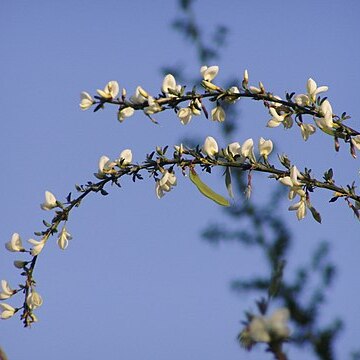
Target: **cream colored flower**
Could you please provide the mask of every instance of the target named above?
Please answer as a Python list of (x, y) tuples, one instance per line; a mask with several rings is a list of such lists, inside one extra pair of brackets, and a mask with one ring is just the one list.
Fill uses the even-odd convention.
[(81, 100), (80, 104), (80, 108), (83, 110), (86, 110), (90, 108), (94, 103), (94, 101), (89, 93), (85, 92), (81, 92), (80, 98)]
[(144, 108), (144, 112), (148, 115), (152, 115), (156, 113), (160, 112), (164, 109), (159, 104), (153, 97), (149, 96), (148, 97), (147, 102), (148, 100), (148, 106)]
[(227, 147), (227, 152), (233, 156), (231, 157), (240, 156), (241, 156), (241, 146), (239, 142), (232, 142), (234, 143), (230, 143)]
[(132, 160), (133, 154), (132, 156), (132, 151), (130, 149), (126, 149), (122, 151), (119, 156), (119, 165), (120, 163), (125, 166), (130, 164)]
[(295, 103), (300, 106), (306, 106), (310, 105), (310, 100), (308, 96), (309, 95), (303, 94), (299, 94), (294, 97), (294, 99)]
[(167, 74), (164, 79), (163, 82), (162, 87), (162, 91), (166, 96), (171, 97), (175, 97), (180, 95), (181, 89), (181, 85), (177, 85), (174, 76), (171, 74)]
[(290, 206), (289, 209), (291, 211), (296, 211), (296, 215), (298, 219), (298, 220), (302, 220), (306, 215), (306, 199), (303, 195), (303, 197), (301, 197), (299, 202), (295, 203), (295, 204)]
[(233, 104), (239, 100), (240, 100), (240, 97), (236, 95), (240, 94), (240, 91), (238, 87), (234, 86), (232, 86), (227, 92), (228, 94), (224, 99), (227, 103), (232, 104)]
[(105, 99), (112, 100), (116, 98), (119, 92), (119, 86), (117, 82), (118, 81), (112, 81), (108, 82), (103, 91), (98, 89), (97, 92), (101, 97)]
[(11, 240), (5, 244), (5, 246), (8, 251), (15, 252), (25, 251), (24, 247), (23, 247), (21, 238), (19, 234), (18, 233), (14, 233), (12, 236)]
[(203, 147), (203, 151), (207, 156), (211, 157), (217, 154), (219, 151), (218, 145), (216, 141), (213, 137), (209, 136), (208, 136), (205, 140)]
[(110, 160), (107, 156), (104, 155), (100, 157), (98, 165), (99, 171), (99, 173), (107, 173), (111, 172), (116, 164), (116, 163)]
[(268, 122), (267, 125), (267, 127), (273, 128), (279, 126), (284, 120), (286, 116), (286, 114), (279, 115), (276, 110), (275, 108), (271, 107), (269, 110), (272, 117)]
[(323, 131), (329, 134), (332, 134), (332, 130), (334, 125), (333, 122), (332, 117), (333, 113), (332, 111), (332, 107), (329, 101), (326, 98), (321, 104), (319, 108), (319, 112), (321, 116), (320, 118), (316, 117), (314, 117), (314, 119), (318, 127)]
[(315, 126), (311, 125), (312, 124), (307, 124), (301, 123), (300, 126), (302, 137), (306, 142), (310, 135), (314, 134), (316, 130)]
[(190, 121), (192, 117), (192, 110), (188, 107), (184, 108), (181, 108), (177, 113), (177, 115), (180, 120), (180, 121), (183, 125), (187, 125)]
[(62, 230), (61, 230), (57, 240), (57, 243), (60, 248), (60, 249), (64, 250), (67, 248), (69, 240), (73, 239), (72, 238), (71, 234), (67, 231), (65, 226), (63, 226)]
[(307, 92), (310, 100), (313, 104), (315, 102), (316, 98), (317, 95), (328, 90), (328, 88), (327, 86), (323, 86), (317, 87), (317, 83), (311, 78), (309, 78), (307, 82)]
[(163, 197), (165, 193), (170, 191), (174, 185), (175, 187), (177, 183), (176, 175), (172, 172), (167, 171), (169, 170), (164, 170), (163, 174), (161, 179), (156, 182), (156, 186), (155, 188), (156, 194), (159, 199)]
[(217, 66), (209, 66), (211, 67), (206, 66), (202, 66), (200, 70), (201, 75), (202, 75), (204, 80), (210, 82), (217, 76), (219, 69), (219, 67)]
[(6, 280), (1, 280), (2, 293), (1, 291), (0, 294), (0, 300), (4, 300), (10, 298), (16, 291), (12, 289), (11, 288), (9, 284)]
[(30, 310), (33, 310), (41, 306), (43, 303), (42, 296), (41, 298), (40, 294), (33, 290), (32, 290), (26, 299), (26, 303)]
[(255, 163), (256, 161), (254, 153), (254, 147), (253, 140), (254, 139), (250, 138), (246, 140), (241, 147), (241, 155), (246, 158), (250, 160), (250, 162), (251, 162)]
[(262, 136), (259, 140), (258, 148), (259, 148), (260, 155), (264, 157), (266, 159), (273, 149), (273, 144), (271, 140), (265, 140)]
[(56, 207), (57, 207), (57, 201), (55, 196), (50, 191), (46, 191), (45, 194), (45, 202), (40, 205), (43, 210), (50, 210)]
[(249, 325), (248, 329), (249, 335), (252, 341), (257, 342), (263, 342), (267, 343), (271, 341), (283, 339), (290, 337), (290, 330), (287, 324), (290, 315), (288, 309), (284, 308), (280, 308), (273, 313), (270, 317), (257, 316), (253, 317)]
[(211, 116), (213, 121), (224, 122), (226, 117), (226, 114), (224, 110), (221, 106), (217, 105), (219, 106), (217, 106), (211, 110)]
[(135, 110), (130, 106), (129, 106), (122, 109), (118, 112), (118, 119), (121, 123), (122, 122), (127, 118), (130, 117), (134, 114)]
[(5, 320), (10, 318), (14, 315), (17, 310), (13, 307), (5, 303), (0, 303), (1, 313), (0, 318)]
[(28, 242), (33, 245), (32, 249), (31, 250), (31, 255), (33, 256), (37, 256), (42, 250), (46, 242), (46, 240), (44, 237), (42, 240), (38, 241), (33, 239), (29, 239)]
[(135, 93), (132, 97), (131, 95), (130, 101), (134, 104), (142, 104), (146, 101), (149, 95), (141, 86), (137, 86)]

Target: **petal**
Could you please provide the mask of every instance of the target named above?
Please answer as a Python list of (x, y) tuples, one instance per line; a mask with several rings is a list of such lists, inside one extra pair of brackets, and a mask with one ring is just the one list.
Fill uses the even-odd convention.
[(209, 136), (205, 139), (205, 141), (203, 146), (203, 150), (206, 155), (211, 156), (212, 156), (218, 153), (219, 149), (218, 150), (218, 145), (216, 141), (213, 137)]
[(98, 163), (99, 171), (102, 172), (104, 171), (104, 168), (106, 164), (107, 163), (111, 160), (106, 156), (104, 154), (99, 160), (99, 165)]
[(173, 90), (177, 90), (176, 87), (176, 81), (173, 75), (171, 74), (167, 74), (164, 79), (162, 85), (162, 92), (166, 94), (167, 93), (169, 92), (169, 89)]
[(214, 66), (206, 67), (203, 66), (200, 71), (205, 81), (207, 81), (211, 82), (216, 76), (218, 74), (219, 68), (218, 66)]
[(316, 82), (311, 78), (309, 78), (307, 82), (307, 91), (311, 98), (314, 94), (316, 90), (317, 86)]
[(120, 161), (123, 160), (122, 164), (125, 165), (130, 164), (132, 160), (132, 151), (130, 149), (126, 149), (122, 151), (119, 157)]
[(227, 148), (230, 154), (234, 157), (237, 155), (241, 155), (241, 146), (239, 142), (234, 142), (230, 144), (229, 144)]

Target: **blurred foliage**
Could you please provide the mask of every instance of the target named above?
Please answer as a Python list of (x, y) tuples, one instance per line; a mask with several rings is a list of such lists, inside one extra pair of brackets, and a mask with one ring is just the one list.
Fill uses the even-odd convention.
[[(216, 244), (224, 242), (237, 242), (242, 246), (251, 247), (260, 251), (268, 268), (264, 275), (247, 278), (242, 278), (232, 281), (231, 288), (240, 295), (252, 292), (259, 294), (264, 300), (264, 293), (267, 294), (267, 301), (274, 301), (279, 306), (289, 308), (291, 315), (291, 322), (292, 332), (290, 343), (307, 350), (311, 349), (316, 358), (326, 360), (336, 359), (334, 349), (336, 340), (342, 328), (342, 323), (338, 318), (324, 325), (320, 321), (321, 306), (325, 304), (327, 291), (332, 284), (336, 273), (336, 267), (329, 259), (330, 246), (328, 242), (321, 242), (310, 257), (308, 262), (297, 268), (290, 275), (285, 261), (290, 258), (293, 240), (293, 235), (278, 209), (280, 204), (287, 197), (284, 189), (280, 188), (274, 190), (264, 204), (256, 204), (250, 201), (239, 201), (233, 206), (224, 210), (226, 215), (231, 221), (231, 226), (222, 224), (214, 223), (204, 230), (202, 235), (209, 243)], [(196, 0), (178, 0), (179, 11), (177, 17), (172, 24), (173, 28), (193, 45), (200, 66), (207, 64), (214, 60), (220, 61), (220, 49), (225, 46), (229, 30), (226, 24), (220, 24), (211, 28), (209, 36), (207, 26), (201, 26), (197, 17)], [(225, 109), (228, 117), (221, 127), (225, 142), (237, 132), (236, 120), (239, 116), (238, 110), (233, 106)], [(243, 194), (248, 184), (247, 174), (233, 171), (233, 186), (237, 189), (238, 193)], [(191, 82), (183, 74), (180, 66), (162, 68), (164, 73), (171, 73), (182, 82)], [(239, 82), (239, 79), (230, 79), (228, 83), (229, 87)], [(352, 359), (359, 359), (359, 352), (353, 352)], [(199, 143), (194, 139), (187, 139), (186, 143)]]

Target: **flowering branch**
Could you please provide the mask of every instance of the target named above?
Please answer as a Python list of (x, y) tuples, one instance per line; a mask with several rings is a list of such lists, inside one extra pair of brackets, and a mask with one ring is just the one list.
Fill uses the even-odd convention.
[[(273, 128), (281, 124), (286, 128), (291, 128), (295, 122), (300, 128), (303, 139), (307, 140), (318, 128), (334, 138), (336, 152), (340, 149), (339, 138), (350, 144), (351, 156), (356, 157), (355, 149), (360, 150), (360, 132), (342, 123), (350, 117), (344, 113), (340, 116), (333, 114), (331, 105), (327, 98), (322, 98), (318, 95), (328, 90), (327, 86), (318, 87), (315, 81), (310, 78), (307, 83), (307, 94), (287, 93), (285, 100), (274, 94), (265, 90), (264, 85), (260, 82), (259, 87), (249, 86), (248, 73), (245, 69), (240, 91), (237, 85), (225, 90), (212, 82), (219, 70), (217, 66), (202, 66), (201, 71), (203, 79), (201, 84), (205, 92), (197, 92), (195, 86), (191, 91), (185, 92), (185, 86), (178, 85), (172, 74), (165, 75), (161, 89), (161, 93), (153, 97), (139, 85), (134, 95), (127, 99), (127, 91), (123, 88), (119, 99), (119, 84), (115, 81), (110, 81), (103, 90), (97, 90), (98, 95), (93, 97), (87, 92), (82, 92), (80, 106), (84, 111), (93, 106), (95, 112), (104, 107), (105, 103), (118, 106), (118, 119), (120, 123), (140, 110), (154, 122), (152, 115), (170, 109), (174, 110), (183, 125), (188, 124), (193, 117), (203, 113), (208, 118), (209, 114), (202, 100), (206, 99), (217, 104), (211, 111), (212, 120), (222, 122), (227, 118), (222, 103), (233, 104), (241, 98), (250, 98), (257, 101), (262, 101), (269, 111), (272, 118), (268, 121), (267, 126)], [(315, 125), (303, 122), (306, 115), (313, 117)], [(185, 102), (189, 102), (188, 106), (181, 109), (180, 105)]]
[(45, 201), (41, 206), (43, 210), (51, 211), (55, 208), (55, 215), (50, 223), (43, 221), (46, 229), (35, 233), (41, 240), (28, 239), (33, 248), (25, 251), (19, 234), (15, 233), (6, 245), (7, 249), (12, 252), (25, 252), (31, 255), (32, 259), (28, 261), (15, 261), (14, 266), (22, 270), (21, 275), (25, 277), (24, 284), (20, 285), (18, 289), (11, 289), (7, 281), (3, 280), (0, 299), (5, 300), (20, 292), (24, 294), (25, 299), (21, 307), (15, 308), (5, 303), (0, 303), (2, 309), (1, 318), (6, 319), (11, 317), (22, 309), (21, 319), (26, 327), (37, 320), (33, 310), (42, 305), (42, 297), (35, 291), (36, 283), (33, 276), (38, 256), (50, 237), (58, 233), (57, 243), (62, 250), (66, 248), (71, 237), (66, 228), (66, 223), (72, 210), (80, 205), (84, 198), (92, 193), (109, 194), (105, 189), (107, 184), (121, 186), (120, 179), (127, 174), (134, 181), (143, 179), (142, 172), (147, 172), (155, 181), (156, 197), (161, 198), (175, 186), (177, 181), (174, 168), (180, 169), (183, 175), (189, 174), (192, 181), (202, 194), (222, 205), (229, 206), (229, 201), (219, 195), (202, 182), (195, 170), (199, 166), (203, 171), (210, 172), (215, 167), (225, 168), (225, 182), (230, 196), (232, 196), (230, 168), (248, 172), (248, 197), (251, 193), (251, 177), (253, 172), (267, 173), (282, 184), (289, 187), (289, 200), (299, 196), (299, 201), (288, 208), (295, 211), (299, 220), (305, 217), (308, 208), (316, 221), (321, 222), (320, 214), (315, 210), (310, 201), (310, 194), (316, 187), (336, 192), (330, 201), (334, 201), (341, 197), (346, 201), (359, 218), (360, 195), (356, 194), (354, 185), (345, 187), (336, 185), (330, 170), (325, 173), (323, 182), (310, 175), (311, 171), (306, 169), (301, 173), (286, 156), (279, 156), (280, 162), (284, 169), (277, 168), (269, 162), (268, 157), (274, 147), (271, 140), (260, 139), (258, 144), (259, 156), (255, 156), (253, 139), (247, 139), (242, 146), (238, 143), (231, 143), (225, 148), (220, 149), (215, 139), (211, 137), (207, 137), (202, 147), (198, 146), (192, 149), (182, 146), (175, 146), (175, 150), (171, 158), (166, 157), (168, 147), (158, 148), (146, 157), (145, 161), (141, 164), (132, 164), (132, 152), (128, 149), (124, 150), (116, 160), (111, 160), (106, 156), (101, 157), (99, 163), (99, 169), (95, 176), (99, 181), (94, 183), (89, 181), (86, 185), (76, 185), (76, 190), (81, 194), (73, 200), (71, 192), (66, 198), (66, 202), (62, 203), (48, 190), (45, 194)]

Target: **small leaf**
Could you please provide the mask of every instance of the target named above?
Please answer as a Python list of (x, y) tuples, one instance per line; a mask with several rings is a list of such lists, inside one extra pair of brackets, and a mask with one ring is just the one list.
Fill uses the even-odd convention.
[(220, 205), (225, 206), (230, 206), (230, 205), (229, 201), (220, 195), (216, 193), (209, 187), (204, 183), (202, 181), (197, 174), (194, 169), (190, 169), (189, 175), (190, 179), (195, 185), (202, 194), (215, 202)]
[(312, 206), (309, 206), (309, 210), (311, 211), (313, 217), (317, 222), (321, 223), (321, 216), (319, 212)]
[(235, 198), (234, 197), (232, 186), (231, 172), (230, 167), (226, 167), (225, 176), (225, 182), (228, 193), (231, 198)]

